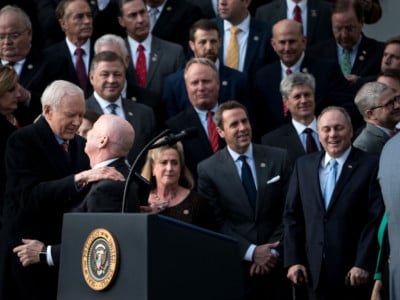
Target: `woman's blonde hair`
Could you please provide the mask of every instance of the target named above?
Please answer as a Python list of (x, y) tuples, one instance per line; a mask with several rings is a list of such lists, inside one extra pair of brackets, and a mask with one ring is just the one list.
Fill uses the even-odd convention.
[(18, 76), (16, 72), (14, 71), (12, 67), (11, 67), (0, 65), (0, 96), (2, 96), (7, 92), (15, 88), (18, 81)]

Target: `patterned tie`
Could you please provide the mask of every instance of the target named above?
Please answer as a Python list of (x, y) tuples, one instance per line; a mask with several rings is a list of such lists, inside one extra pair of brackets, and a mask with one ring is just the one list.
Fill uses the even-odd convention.
[(137, 49), (138, 53), (137, 59), (135, 67), (139, 86), (143, 88), (145, 88), (146, 82), (147, 73), (146, 62), (146, 58), (144, 53), (144, 49), (143, 45), (139, 44)]
[(226, 60), (226, 66), (230, 67), (237, 70), (238, 69), (239, 61), (239, 47), (237, 38), (237, 34), (241, 31), (241, 29), (237, 27), (231, 27), (230, 30), (231, 34), (230, 39), (228, 44)]
[(215, 124), (213, 120), (213, 113), (212, 111), (208, 111), (207, 114), (207, 123), (209, 140), (212, 148), (213, 152), (217, 152), (219, 147), (218, 135)]
[(65, 152), (68, 153), (69, 149), (68, 150), (69, 146), (68, 143), (65, 141), (63, 141), (60, 145)]
[(158, 8), (150, 8), (149, 12), (150, 20), (150, 32), (152, 31), (157, 21), (159, 10)]
[(108, 105), (107, 108), (110, 112), (111, 114), (116, 115), (117, 115), (116, 110), (118, 106), (117, 104), (112, 103)]
[(308, 154), (319, 151), (315, 140), (312, 134), (313, 132), (314, 131), (310, 128), (306, 128), (304, 131), (306, 134), (306, 150), (307, 154)]
[(294, 9), (294, 20), (300, 23), (302, 23), (301, 9), (297, 4)]
[(87, 84), (87, 77), (85, 65), (83, 60), (83, 56), (85, 53), (85, 51), (81, 48), (76, 48), (75, 53), (76, 59), (75, 63), (76, 73), (78, 79), (78, 83), (80, 87), (84, 90), (86, 90)]
[(246, 157), (247, 156), (242, 155), (238, 158), (242, 161), (242, 168), (241, 172), (242, 178), (242, 182), (250, 203), (250, 204), (254, 210), (256, 206), (256, 204), (257, 192), (255, 184), (252, 173), (250, 167), (247, 162)]
[(327, 178), (323, 196), (324, 196), (325, 208), (327, 209), (330, 203), (331, 199), (336, 183), (337, 167), (338, 163), (335, 159), (331, 159), (328, 164), (329, 164), (329, 172)]
[(352, 50), (347, 49), (343, 49), (343, 51), (340, 63), (341, 69), (344, 76), (351, 74), (352, 64), (351, 66), (350, 51)]

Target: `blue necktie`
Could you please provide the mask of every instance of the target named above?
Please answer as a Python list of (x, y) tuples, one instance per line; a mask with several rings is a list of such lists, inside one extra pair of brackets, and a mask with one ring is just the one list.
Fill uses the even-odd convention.
[(116, 110), (118, 106), (117, 104), (112, 103), (107, 106), (107, 107), (109, 110), (111, 114), (117, 115)]
[(254, 210), (256, 206), (256, 204), (257, 192), (254, 180), (252, 174), (251, 170), (246, 160), (246, 156), (242, 155), (238, 158), (242, 161), (242, 183), (247, 194), (250, 204), (251, 205)]
[(329, 171), (326, 182), (324, 191), (324, 195), (325, 208), (327, 209), (329, 205), (332, 196), (336, 183), (337, 167), (338, 163), (335, 159), (331, 159), (328, 164), (329, 164)]

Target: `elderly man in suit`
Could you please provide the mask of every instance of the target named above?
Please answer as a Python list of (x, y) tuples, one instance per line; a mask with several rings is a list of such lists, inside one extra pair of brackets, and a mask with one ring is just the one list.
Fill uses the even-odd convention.
[(256, 12), (256, 19), (272, 25), (283, 19), (293, 19), (302, 23), (303, 25), (304, 34), (307, 38), (307, 47), (330, 38), (332, 37), (331, 22), (330, 18), (331, 10), (331, 3), (321, 0), (279, 0), (259, 7)]
[(27, 14), (21, 9), (15, 6), (8, 5), (1, 8), (0, 13), (0, 54), (1, 64), (7, 66), (11, 66), (19, 76), (19, 81), (21, 88), (20, 106), (25, 105), (28, 109), (22, 108), (16, 112), (21, 118), (33, 120), (41, 113), (40, 97), (44, 89), (49, 82), (46, 78), (47, 73), (45, 67), (43, 56), (40, 50), (33, 48), (31, 44), (32, 40), (32, 24)]
[(94, 93), (86, 101), (86, 109), (102, 114), (112, 114), (117, 115), (128, 121), (134, 128), (136, 135), (135, 141), (128, 155), (129, 161), (132, 163), (143, 148), (155, 134), (156, 122), (152, 109), (144, 104), (136, 103), (121, 96), (125, 81), (125, 66), (121, 57), (113, 52), (107, 51), (98, 53), (93, 59), (90, 74), (90, 80), (94, 89)]
[(320, 115), (317, 122), (319, 139), (325, 151), (300, 157), (297, 161), (289, 184), (284, 213), (284, 249), (285, 265), (288, 269), (288, 277), (294, 284), (299, 284), (299, 272), (303, 274), (308, 287), (309, 299), (369, 299), (378, 246), (376, 235), (384, 208), (377, 178), (378, 157), (351, 147), (351, 141), (353, 132), (350, 118), (345, 109), (338, 107), (327, 107)]
[(391, 254), (389, 268), (389, 299), (399, 299), (400, 295), (400, 287), (398, 283), (400, 279), (400, 257), (398, 254), (400, 250), (400, 226), (399, 222), (400, 218), (400, 212), (399, 201), (400, 187), (398, 173), (400, 166), (398, 158), (398, 154), (400, 150), (400, 135), (398, 134), (389, 141), (385, 145), (381, 153), (379, 165), (378, 179), (380, 184), (387, 214), (388, 224), (388, 235)]
[(312, 56), (305, 52), (306, 42), (306, 38), (303, 34), (302, 25), (298, 21), (284, 19), (274, 25), (271, 43), (280, 60), (272, 63), (259, 70), (255, 75), (253, 91), (253, 98), (255, 102), (256, 125), (260, 135), (264, 134), (286, 123), (290, 120), (290, 116), (283, 104), (279, 89), (280, 81), (291, 73), (300, 72), (309, 73), (313, 75), (316, 81), (315, 99), (316, 103), (315, 112), (317, 116), (321, 112), (323, 108), (333, 103), (337, 105), (346, 107), (352, 114), (359, 114), (355, 107), (353, 100), (354, 91), (351, 90), (349, 84), (345, 79), (337, 63)]
[[(204, 57), (213, 61), (216, 65), (219, 73), (220, 85), (218, 100), (219, 103), (234, 99), (238, 101), (249, 105), (250, 102), (247, 84), (247, 76), (243, 73), (222, 64), (218, 58), (220, 53), (221, 39), (217, 25), (213, 20), (201, 19), (193, 24), (190, 30), (190, 37), (189, 44), (194, 54), (194, 57)], [(190, 106), (190, 103), (186, 89), (184, 77), (184, 70), (181, 70), (166, 77), (164, 84), (163, 99), (168, 117), (172, 117), (181, 111)]]
[(353, 146), (370, 153), (376, 154), (380, 154), (384, 145), (396, 132), (395, 128), (397, 123), (400, 121), (400, 92), (396, 92), (388, 86), (379, 82), (371, 82), (365, 84), (358, 92), (355, 98), (355, 102), (366, 123), (366, 127), (361, 132), (354, 141)]
[(128, 69), (128, 73), (133, 74), (133, 79), (136, 84), (151, 91), (156, 93), (161, 96), (164, 79), (166, 76), (179, 70), (185, 65), (185, 58), (183, 50), (181, 46), (161, 39), (150, 34), (150, 19), (144, 0), (123, 0), (120, 4), (121, 15), (119, 18), (120, 25), (125, 28), (127, 32), (127, 43), (129, 52), (132, 59)]
[(280, 127), (268, 133), (262, 137), (262, 144), (286, 149), (289, 155), (290, 160), (293, 165), (298, 157), (317, 151), (322, 150), (318, 139), (315, 113), (315, 79), (311, 74), (305, 73), (294, 73), (281, 80), (280, 89), (283, 101), (285, 106), (291, 114), (292, 118), (291, 122)]
[(198, 169), (198, 191), (207, 198), (214, 210), (220, 232), (228, 235), (238, 240), (238, 245), (243, 262), (246, 290), (246, 299), (285, 299), (284, 294), (288, 291), (282, 286), (284, 277), (282, 266), (278, 260), (280, 250), (278, 246), (282, 238), (282, 214), (285, 194), (290, 174), (290, 167), (287, 152), (282, 149), (251, 143), (252, 131), (245, 107), (236, 101), (229, 101), (220, 105), (215, 117), (217, 125), (218, 134), (226, 141), (227, 146), (199, 164)]
[(332, 14), (331, 14), (333, 38), (317, 44), (310, 49), (310, 54), (328, 59), (332, 59), (339, 63), (343, 74), (350, 83), (361, 85), (365, 82), (372, 81), (370, 77), (378, 74), (380, 70), (381, 59), (384, 51), (384, 44), (373, 39), (365, 36), (362, 32), (364, 21), (363, 7), (361, 1), (336, 0), (333, 5)]
[(44, 245), (53, 245), (61, 242), (61, 235), (63, 214), (79, 203), (87, 192), (85, 188), (88, 183), (104, 179), (114, 179), (123, 180), (123, 176), (113, 168), (105, 167), (89, 170), (89, 161), (84, 152), (85, 140), (79, 136), (75, 134), (82, 121), (82, 116), (85, 110), (85, 102), (83, 91), (73, 84), (65, 81), (55, 81), (47, 87), (42, 96), (42, 117), (35, 123), (18, 130), (9, 138), (6, 153), (6, 167), (7, 177), (3, 227), (0, 236), (0, 298), (5, 300), (12, 299), (56, 299), (57, 289), (58, 268), (48, 266), (54, 263), (47, 258), (56, 254), (51, 246), (46, 246), (38, 250), (44, 253), (44, 259), (42, 264), (25, 268), (21, 264), (17, 255), (12, 252), (13, 248), (22, 243), (29, 243), (31, 239), (41, 240)]
[(48, 64), (49, 64), (53, 79), (60, 79), (69, 81), (79, 86), (85, 91), (85, 95), (91, 95), (92, 89), (88, 77), (89, 66), (93, 55), (93, 41), (90, 40), (93, 30), (93, 20), (90, 7), (86, 0), (61, 0), (57, 6), (56, 12), (60, 25), (66, 36), (65, 40), (55, 44), (46, 49), (44, 53)]
[[(248, 8), (251, 0), (219, 0), (218, 4), (219, 11), (219, 15), (216, 20), (220, 31), (222, 43), (221, 47), (220, 56), (221, 62), (230, 67), (246, 73), (250, 79), (254, 76), (255, 71), (266, 64), (276, 59), (276, 57), (269, 43), (271, 36), (271, 30), (270, 25), (259, 21), (251, 17)], [(237, 48), (233, 46), (237, 44)]]

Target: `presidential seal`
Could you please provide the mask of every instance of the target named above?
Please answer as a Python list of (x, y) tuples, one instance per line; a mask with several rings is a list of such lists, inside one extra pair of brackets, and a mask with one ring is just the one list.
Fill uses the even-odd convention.
[(82, 269), (84, 278), (89, 287), (96, 291), (100, 291), (106, 289), (111, 284), (117, 273), (118, 261), (118, 246), (112, 234), (107, 230), (99, 227), (91, 232), (85, 241), (82, 253)]

